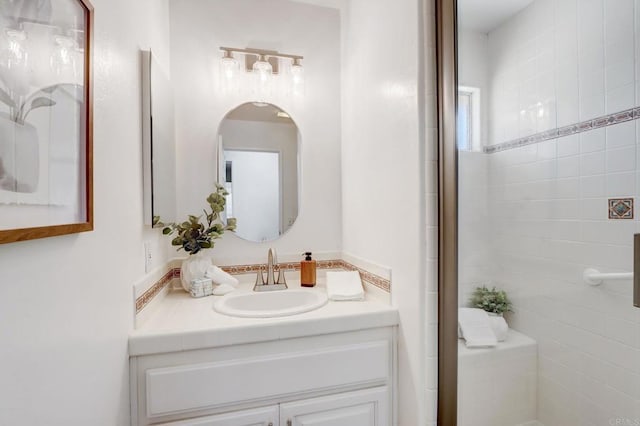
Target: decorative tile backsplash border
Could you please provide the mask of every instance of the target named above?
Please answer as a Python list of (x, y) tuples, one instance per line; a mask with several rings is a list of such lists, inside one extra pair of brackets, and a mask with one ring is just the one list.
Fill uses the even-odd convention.
[(140, 296), (136, 300), (135, 304), (136, 306), (136, 314), (140, 312), (144, 307), (150, 303), (152, 299), (158, 295), (165, 287), (169, 285), (174, 278), (180, 278), (180, 269), (176, 268), (171, 269)]
[[(390, 294), (391, 286), (391, 281), (378, 275), (372, 273), (356, 266), (343, 260), (317, 260), (317, 269), (331, 270), (342, 269), (359, 272), (362, 280)], [(166, 274), (139, 297), (136, 300), (136, 315), (146, 306), (166, 287), (170, 284), (172, 280), (180, 278), (180, 268), (172, 268)], [(266, 264), (249, 264), (243, 265), (220, 266), (224, 271), (232, 275), (239, 275), (243, 274), (256, 273), (261, 270), (266, 270)], [(300, 262), (285, 262), (278, 265), (281, 270), (290, 271), (295, 271), (300, 270)]]
[(490, 146), (484, 147), (484, 152), (490, 154), (538, 143), (553, 139), (580, 133), (629, 121), (640, 118), (640, 107), (634, 108), (600, 117), (574, 124), (546, 131), (529, 136), (505, 142)]

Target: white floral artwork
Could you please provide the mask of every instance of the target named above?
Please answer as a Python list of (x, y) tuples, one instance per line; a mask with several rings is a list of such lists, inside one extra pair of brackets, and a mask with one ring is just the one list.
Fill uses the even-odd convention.
[(86, 148), (85, 58), (87, 11), (80, 0), (5, 0), (0, 9), (0, 230), (25, 228), (82, 222), (87, 214), (83, 210), (86, 203)]

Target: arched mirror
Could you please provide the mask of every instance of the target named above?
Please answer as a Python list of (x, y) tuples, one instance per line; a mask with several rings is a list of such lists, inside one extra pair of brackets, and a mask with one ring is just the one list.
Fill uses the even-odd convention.
[(299, 210), (299, 182), (300, 170), (299, 153), (300, 135), (298, 127), (288, 113), (276, 106), (268, 103), (251, 102), (243, 104), (229, 112), (220, 124), (218, 138), (218, 182), (223, 184), (228, 192), (226, 218), (235, 218), (238, 224), (236, 235), (248, 241), (263, 242), (275, 240), (292, 227), (297, 218)]

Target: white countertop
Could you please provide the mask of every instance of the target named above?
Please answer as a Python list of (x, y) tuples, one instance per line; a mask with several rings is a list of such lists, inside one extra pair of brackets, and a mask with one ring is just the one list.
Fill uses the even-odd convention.
[[(367, 294), (365, 301), (329, 302), (324, 306), (316, 310), (296, 315), (276, 318), (242, 318), (223, 315), (213, 310), (213, 304), (220, 296), (212, 296), (201, 298), (193, 298), (187, 293), (181, 290), (173, 290), (156, 306), (154, 311), (142, 325), (131, 333), (129, 339), (129, 356), (135, 356), (200, 349), (239, 344), (351, 331), (364, 329), (397, 325), (399, 320), (397, 310)], [(245, 291), (251, 288), (252, 284), (241, 284), (238, 290)], [(326, 291), (323, 284), (319, 283), (313, 291)], [(299, 282), (289, 283), (289, 288), (300, 288)]]

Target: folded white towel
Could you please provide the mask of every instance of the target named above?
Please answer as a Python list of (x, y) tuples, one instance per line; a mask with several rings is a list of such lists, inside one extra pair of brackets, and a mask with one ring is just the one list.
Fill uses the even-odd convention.
[(239, 284), (239, 280), (221, 269), (214, 265), (210, 265), (207, 269), (205, 273), (205, 277), (212, 279), (213, 283), (219, 285), (223, 284), (227, 284), (235, 287)]
[(496, 335), (492, 329), (488, 314), (483, 309), (469, 308), (459, 308), (459, 329), (466, 342), (466, 346), (470, 348), (489, 347), (495, 347), (497, 343)]
[(326, 272), (326, 282), (328, 298), (334, 301), (343, 301), (364, 300), (365, 296), (359, 272), (357, 271), (342, 271), (338, 272), (332, 271)]

